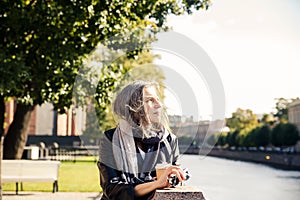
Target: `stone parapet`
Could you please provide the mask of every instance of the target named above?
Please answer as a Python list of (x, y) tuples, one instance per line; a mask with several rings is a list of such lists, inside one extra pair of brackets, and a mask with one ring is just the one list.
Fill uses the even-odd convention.
[(202, 192), (198, 187), (186, 186), (178, 186), (174, 188), (168, 188), (164, 189), (156, 190), (156, 193), (154, 197), (154, 200), (167, 200), (165, 199), (172, 200), (187, 200), (185, 199), (192, 200), (205, 200), (204, 196)]

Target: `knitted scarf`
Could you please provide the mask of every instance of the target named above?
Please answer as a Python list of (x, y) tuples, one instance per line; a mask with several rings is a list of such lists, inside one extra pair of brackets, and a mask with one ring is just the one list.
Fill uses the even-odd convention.
[[(140, 178), (145, 179), (146, 176), (146, 180), (150, 180), (153, 178), (149, 176), (150, 172), (155, 169), (156, 162), (158, 157), (163, 157), (167, 155), (171, 155), (171, 148), (168, 141), (166, 139), (169, 133), (166, 131), (157, 132), (153, 132), (149, 133), (150, 137), (148, 138), (140, 138), (136, 137), (135, 130), (124, 120), (120, 120), (119, 124), (116, 129), (113, 135), (112, 144), (113, 154), (117, 170), (121, 171), (126, 177), (126, 182), (135, 182), (131, 179), (134, 177), (138, 177), (138, 174), (142, 174)], [(138, 161), (137, 156), (140, 156), (136, 149), (135, 139), (140, 141), (145, 144), (150, 144), (150, 148), (145, 152), (145, 156), (143, 164), (139, 170), (138, 165)], [(154, 145), (151, 145), (157, 143), (157, 148), (154, 148)], [(161, 148), (161, 145), (165, 146), (167, 148)], [(134, 176), (130, 178), (130, 174)], [(148, 177), (146, 174), (144, 173), (148, 173)]]

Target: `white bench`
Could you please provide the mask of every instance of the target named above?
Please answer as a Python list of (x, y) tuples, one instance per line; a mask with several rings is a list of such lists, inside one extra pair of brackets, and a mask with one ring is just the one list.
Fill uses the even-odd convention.
[(27, 182), (53, 182), (53, 193), (58, 191), (58, 174), (60, 163), (59, 161), (52, 161), (30, 160), (2, 160), (2, 182), (15, 182), (16, 184), (16, 192), (18, 195), (18, 183)]

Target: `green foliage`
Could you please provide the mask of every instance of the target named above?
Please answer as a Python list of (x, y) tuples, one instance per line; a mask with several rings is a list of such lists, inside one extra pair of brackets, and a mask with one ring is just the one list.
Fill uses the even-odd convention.
[(296, 98), (292, 98), (288, 99), (280, 97), (282, 98), (280, 98), (275, 99), (277, 100), (275, 108), (274, 116), (277, 117), (278, 121), (281, 123), (287, 123), (288, 121), (288, 105), (297, 100)]
[[(158, 31), (167, 30), (166, 17), (171, 14), (178, 15), (191, 12), (196, 9), (207, 8), (210, 0), (200, 0), (194, 1), (184, 0), (179, 2), (175, 0), (144, 0), (140, 1), (132, 0), (123, 1), (119, 0), (65, 0), (61, 1), (49, 0), (1, 0), (0, 5), (0, 72), (1, 76), (0, 87), (0, 96), (6, 99), (13, 96), (19, 104), (34, 106), (50, 101), (56, 110), (63, 114), (74, 102), (73, 92), (75, 79), (79, 79), (85, 85), (90, 85), (90, 91), (97, 90), (96, 100), (100, 105), (100, 109), (97, 109), (97, 114), (102, 120), (105, 116), (104, 105), (108, 103), (111, 91), (115, 88), (119, 75), (123, 73), (122, 68), (116, 64), (106, 65), (103, 59), (103, 73), (99, 80), (99, 84), (93, 85), (78, 73), (87, 70), (81, 68), (84, 58), (102, 42), (102, 45), (115, 50), (125, 52), (127, 57), (134, 58), (150, 43), (155, 40), (155, 35)], [(77, 100), (88, 97), (91, 93), (79, 87), (74, 90), (79, 93), (75, 102), (81, 104)], [(22, 139), (27, 137), (23, 130), (19, 133), (8, 131), (7, 135), (22, 135)], [(24, 120), (13, 119), (18, 123), (16, 127), (25, 127)], [(22, 149), (22, 145), (15, 139), (10, 145)], [(107, 71), (110, 76), (105, 76)]]
[(255, 136), (257, 131), (257, 128), (247, 128), (249, 129), (245, 129), (241, 130), (239, 135), (238, 136), (238, 144), (241, 146), (248, 147), (255, 146), (254, 141)]
[(227, 143), (227, 139), (226, 141), (227, 136), (229, 133), (222, 132), (219, 136), (217, 141), (216, 145), (223, 146), (225, 146)]
[(299, 132), (294, 124), (287, 123), (287, 106), (296, 99), (292, 99), (288, 100), (281, 97), (276, 104), (277, 111), (274, 115), (279, 119), (280, 123), (278, 124), (271, 130), (270, 126), (271, 126), (275, 123), (275, 119), (270, 115), (264, 115), (259, 125), (256, 117), (251, 110), (247, 110), (237, 109), (237, 111), (232, 114), (232, 117), (227, 119), (227, 126), (230, 126), (231, 132), (227, 136), (225, 140), (223, 136), (221, 136), (218, 141), (218, 144), (222, 146), (227, 145), (231, 146), (256, 147), (263, 146), (267, 146), (271, 144), (278, 147), (282, 147), (295, 145), (299, 139)]
[(261, 124), (266, 125), (272, 126), (276, 121), (276, 120), (273, 115), (274, 114), (263, 114), (263, 116), (261, 120), (260, 121)]
[(213, 146), (213, 145), (217, 144), (215, 145), (220, 145), (218, 143), (219, 139), (218, 141), (218, 135), (220, 134), (216, 133), (213, 133), (215, 134), (210, 135), (207, 141), (208, 144)]
[(238, 146), (247, 147), (252, 147), (267, 146), (270, 142), (270, 131), (271, 133), (269, 126), (265, 125), (263, 126), (259, 126), (252, 128), (245, 128), (239, 131), (235, 131), (228, 133), (226, 137), (221, 135), (218, 141), (218, 144), (222, 146), (226, 145), (238, 147)]
[(288, 123), (283, 125), (284, 142), (285, 147), (286, 146), (292, 146), (296, 144), (299, 139), (299, 132), (297, 128), (294, 124)]
[(235, 146), (235, 147), (239, 146), (238, 138), (239, 132), (240, 131), (236, 130), (232, 132), (230, 132), (228, 133), (226, 139), (227, 144), (230, 146)]
[(260, 146), (266, 146), (270, 144), (271, 138), (271, 131), (269, 126), (268, 125), (264, 125), (260, 127), (259, 127), (255, 133), (255, 139), (254, 137), (255, 146), (259, 147)]
[(254, 146), (255, 130), (255, 128), (259, 125), (256, 115), (249, 109), (244, 110), (239, 108), (235, 111), (237, 112), (232, 113), (232, 117), (227, 119), (226, 121), (226, 125), (230, 128), (231, 132), (227, 135), (226, 141), (229, 146), (244, 146), (248, 147), (250, 146)]
[(250, 129), (255, 127), (258, 125), (258, 121), (256, 115), (249, 109), (244, 110), (239, 108), (235, 111), (237, 112), (232, 113), (232, 117), (227, 119), (226, 121), (226, 125), (232, 130), (242, 130), (246, 128)]
[(284, 135), (281, 134), (282, 128), (282, 124), (278, 124), (272, 129), (271, 136), (271, 141), (274, 146), (282, 146), (283, 144), (283, 140), (282, 136)]
[(246, 128), (239, 131), (234, 131), (227, 134), (227, 136), (221, 135), (218, 140), (217, 144), (221, 146), (226, 146), (224, 145), (239, 147), (239, 146), (246, 147), (254, 147), (267, 146), (271, 144), (275, 146), (280, 147), (292, 146), (296, 144), (299, 139), (299, 132), (294, 124), (288, 123), (280, 123), (275, 126), (271, 131), (269, 125), (264, 125), (253, 128)]
[[(156, 66), (152, 64), (153, 60), (158, 56), (152, 54), (147, 51), (143, 51), (134, 58), (127, 58), (126, 56), (122, 56), (116, 53), (110, 56), (114, 57), (112, 62), (107, 66), (97, 68), (101, 70), (100, 80), (96, 87), (94, 94), (91, 94), (91, 98), (95, 101), (90, 100), (89, 106), (93, 102), (93, 106), (88, 107), (86, 130), (84, 131), (84, 135), (88, 135), (92, 137), (98, 135), (97, 133), (104, 132), (100, 130), (106, 130), (112, 128), (116, 126), (116, 122), (113, 115), (111, 104), (115, 94), (126, 84), (134, 80), (140, 79), (147, 80), (155, 81), (159, 83), (163, 83), (164, 77), (162, 70)], [(100, 61), (103, 56), (100, 52), (96, 51), (90, 55), (85, 64), (88, 68), (92, 68), (101, 65)], [(88, 78), (89, 74), (88, 74), (83, 75)], [(121, 67), (114, 67), (119, 66)]]
[[(41, 104), (45, 102), (52, 102), (55, 108), (63, 113), (72, 103), (72, 94), (74, 82), (85, 55), (95, 49), (100, 41), (107, 41), (106, 45), (126, 51), (132, 44), (142, 47), (154, 39), (154, 33), (162, 29), (166, 29), (166, 17), (170, 14), (180, 15), (186, 12), (191, 12), (193, 8), (207, 8), (209, 1), (205, 0), (201, 1), (185, 2), (179, 4), (174, 0), (139, 1), (129, 0), (125, 2), (117, 0), (109, 1), (97, 1), (93, 0), (77, 1), (60, 1), (46, 0), (37, 1), (23, 0), (13, 1), (5, 0), (0, 2), (0, 36), (0, 72), (1, 76), (0, 89), (0, 94), (6, 97), (16, 97), (18, 101), (32, 105)], [(105, 103), (107, 98), (104, 92), (114, 86), (115, 78), (111, 77), (103, 77), (97, 89), (101, 95), (100, 99)], [(122, 37), (138, 27), (141, 31), (136, 31), (134, 36)], [(150, 28), (151, 32), (145, 37), (143, 28)], [(129, 53), (128, 56), (137, 55), (138, 49)], [(113, 72), (120, 65), (116, 65), (108, 70)]]
[(239, 137), (239, 142), (240, 146), (248, 147), (252, 147), (267, 146), (270, 142), (270, 128), (266, 125), (262, 126), (258, 126), (254, 128), (250, 129), (243, 129), (240, 134)]
[(179, 145), (191, 145), (193, 142), (193, 138), (189, 136), (180, 136), (179, 138), (178, 136), (178, 141)]
[[(71, 104), (72, 90), (72, 84), (76, 75), (81, 62), (80, 58), (94, 48), (96, 37), (89, 37), (89, 36), (96, 28), (87, 24), (91, 17), (87, 8), (90, 2), (89, 1), (79, 2), (63, 1), (59, 2), (55, 1), (1, 1), (1, 27), (0, 31), (1, 35), (1, 66), (1, 73), (5, 79), (10, 79), (9, 83), (2, 80), (0, 88), (1, 94), (7, 96), (16, 97), (18, 101), (32, 105), (41, 104), (46, 101), (51, 101), (55, 107), (61, 109)], [(89, 38), (88, 40), (83, 38)]]
[(83, 132), (83, 136), (88, 138), (89, 139), (91, 143), (95, 143), (97, 139), (98, 140), (101, 136), (100, 133), (102, 133), (98, 118), (96, 114), (97, 113), (93, 111), (91, 107), (88, 107), (86, 110), (86, 119), (85, 128)]
[[(196, 9), (208, 7), (209, 0), (187, 2), (183, 0), (180, 5), (174, 0), (139, 1), (129, 0), (125, 2), (118, 0), (106, 1), (84, 0), (86, 1), (72, 0), (61, 1), (47, 0), (36, 1), (24, 0), (13, 1), (3, 0), (0, 5), (0, 21), (1, 25), (0, 32), (0, 67), (1, 80), (0, 87), (0, 94), (9, 97), (15, 97), (21, 102), (32, 105), (41, 104), (46, 101), (52, 102), (55, 109), (63, 110), (72, 104), (72, 87), (80, 66), (85, 55), (89, 53), (97, 46), (100, 41), (104, 41), (116, 35), (115, 40), (111, 40), (105, 45), (113, 46), (126, 51), (128, 47), (128, 42), (137, 44), (142, 47), (146, 43), (153, 40), (153, 34), (161, 29), (166, 29), (166, 17), (170, 14), (178, 15)], [(148, 34), (146, 42), (142, 37), (143, 31), (138, 35), (132, 36), (130, 40), (123, 36), (137, 28), (143, 29), (147, 27), (153, 30)], [(138, 49), (134, 52), (130, 52), (131, 56), (137, 54)]]
[(274, 146), (282, 147), (287, 146), (291, 146), (296, 144), (299, 139), (299, 132), (297, 128), (294, 124), (288, 123), (279, 123), (281, 124), (277, 124), (273, 129), (271, 133), (271, 141)]

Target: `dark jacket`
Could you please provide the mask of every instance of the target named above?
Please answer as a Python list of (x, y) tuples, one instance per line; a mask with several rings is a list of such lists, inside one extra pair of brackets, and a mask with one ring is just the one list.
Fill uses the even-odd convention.
[[(134, 194), (134, 187), (138, 184), (143, 183), (143, 181), (132, 184), (133, 183), (127, 183), (117, 180), (121, 180), (121, 172), (111, 167), (104, 163), (98, 162), (98, 166), (100, 175), (100, 184), (102, 188), (103, 192), (102, 200), (109, 200), (120, 199), (124, 200), (143, 199), (152, 199), (155, 193), (155, 190), (149, 194), (142, 197), (136, 197)], [(177, 161), (179, 154), (178, 141), (175, 135), (169, 134), (167, 138), (168, 141), (173, 153), (171, 162), (173, 165)], [(112, 129), (105, 132), (105, 136), (106, 138), (101, 141), (106, 143), (101, 145), (105, 146), (105, 149), (100, 147), (100, 151), (112, 152), (112, 148), (111, 143), (115, 129)], [(150, 175), (156, 176), (155, 171)], [(113, 163), (114, 161), (113, 155), (111, 159)], [(171, 160), (166, 160), (167, 163)]]

